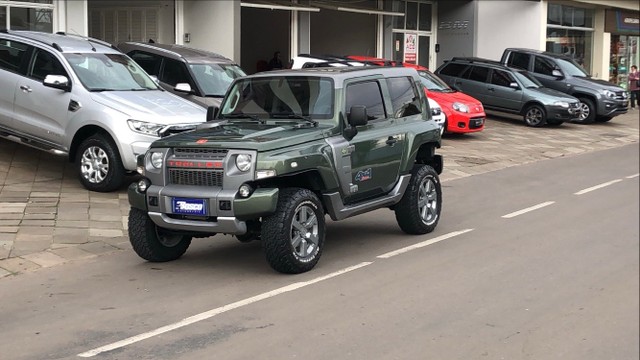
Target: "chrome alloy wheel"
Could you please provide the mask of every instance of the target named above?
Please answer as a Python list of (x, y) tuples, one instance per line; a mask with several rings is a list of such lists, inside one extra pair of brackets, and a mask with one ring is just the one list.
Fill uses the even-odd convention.
[(525, 117), (525, 119), (528, 125), (535, 126), (537, 126), (541, 124), (544, 118), (544, 115), (541, 110), (537, 107), (532, 107), (526, 112)]
[(589, 117), (590, 113), (590, 110), (589, 105), (581, 101), (580, 104), (580, 110), (578, 118), (579, 121), (583, 121), (587, 119)]
[(318, 220), (313, 209), (309, 205), (303, 204), (296, 211), (293, 217), (291, 227), (291, 243), (295, 254), (300, 260), (304, 261), (306, 258), (313, 259), (318, 248), (319, 238), (319, 231)]
[(109, 159), (107, 153), (101, 148), (97, 146), (91, 146), (86, 149), (82, 155), (81, 164), (81, 175), (91, 183), (97, 184), (104, 181), (109, 171)]
[(419, 186), (418, 199), (418, 211), (419, 211), (421, 220), (427, 225), (431, 225), (437, 220), (438, 214), (438, 195), (436, 190), (436, 186), (432, 179), (428, 178), (424, 178)]

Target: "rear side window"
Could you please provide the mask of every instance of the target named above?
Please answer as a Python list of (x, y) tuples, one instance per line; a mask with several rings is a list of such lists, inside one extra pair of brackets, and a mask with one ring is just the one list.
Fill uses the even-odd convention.
[(60, 62), (55, 56), (48, 52), (40, 49), (37, 50), (37, 51), (29, 72), (29, 76), (35, 79), (42, 81), (48, 75), (63, 75), (69, 78), (68, 74)]
[(443, 75), (453, 76), (454, 77), (458, 77), (462, 72), (462, 71), (468, 67), (468, 65), (464, 64), (452, 63), (448, 63), (441, 69), (439, 73)]
[(352, 106), (359, 105), (366, 106), (369, 120), (381, 119), (386, 118), (385, 109), (380, 87), (377, 81), (367, 81), (365, 82), (355, 83), (347, 86), (346, 95), (346, 109), (348, 113)]
[(491, 79), (491, 83), (498, 86), (509, 87), (509, 86), (512, 82), (516, 82), (512, 75), (505, 71), (494, 69), (492, 73)]
[(529, 69), (530, 57), (532, 57), (528, 54), (520, 53), (516, 52), (512, 52), (509, 56), (509, 58), (507, 64), (509, 66), (522, 69), (527, 70)]
[(489, 71), (489, 68), (481, 66), (473, 66), (473, 68), (470, 73), (469, 78), (471, 80), (482, 82), (486, 82), (487, 80), (488, 75)]
[(159, 76), (160, 66), (162, 57), (144, 52), (135, 50), (127, 54), (141, 67), (150, 75)]
[(175, 60), (165, 59), (165, 63), (163, 71), (160, 80), (170, 85), (174, 86), (179, 83), (189, 83), (192, 87), (194, 86), (189, 79), (189, 75), (184, 63)]
[(387, 82), (393, 106), (394, 117), (398, 118), (412, 115), (421, 114), (420, 98), (413, 83), (409, 77), (399, 77), (397, 78), (388, 78)]
[(534, 72), (540, 74), (545, 75), (552, 76), (552, 72), (555, 68), (555, 64), (549, 60), (545, 58), (537, 56), (536, 55), (534, 62)]
[(0, 68), (14, 72), (19, 72), (24, 58), (29, 48), (28, 45), (14, 41), (4, 39), (0, 39)]

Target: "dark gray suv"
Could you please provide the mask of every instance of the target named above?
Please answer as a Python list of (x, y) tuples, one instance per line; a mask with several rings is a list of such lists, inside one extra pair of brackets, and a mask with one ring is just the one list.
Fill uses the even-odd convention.
[(513, 69), (502, 65), (498, 62), (479, 58), (454, 58), (439, 67), (435, 73), (450, 86), (455, 89), (463, 92), (481, 101), (485, 110), (503, 112), (522, 115), (525, 122), (528, 126), (559, 125), (566, 121), (576, 119), (579, 115), (579, 100), (569, 95), (552, 89), (546, 88), (526, 71)]
[(568, 56), (535, 50), (509, 48), (504, 51), (501, 61), (505, 65), (515, 68), (523, 69), (527, 71), (545, 86), (571, 95), (581, 100), (581, 113), (578, 120), (583, 123), (591, 123), (595, 121), (604, 122), (611, 120), (614, 116), (628, 112), (628, 94), (623, 88), (606, 81), (592, 78), (581, 66)]

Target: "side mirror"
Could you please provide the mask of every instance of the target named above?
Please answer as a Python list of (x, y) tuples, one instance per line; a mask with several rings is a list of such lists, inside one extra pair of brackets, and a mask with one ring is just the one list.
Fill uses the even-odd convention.
[(206, 121), (208, 122), (213, 120), (216, 119), (217, 116), (219, 112), (219, 108), (216, 106), (210, 106), (207, 108)]
[(559, 79), (559, 78), (563, 78), (563, 76), (562, 72), (557, 69), (553, 69), (555, 70), (552, 70), (552, 76), (553, 76)]
[(368, 122), (368, 117), (367, 113), (366, 106), (359, 105), (351, 106), (348, 116), (348, 121), (350, 125), (354, 127), (366, 125)]
[(57, 89), (63, 90), (68, 93), (71, 89), (71, 85), (67, 77), (62, 75), (47, 75), (43, 81), (43, 85), (49, 87)]
[(175, 91), (179, 92), (188, 93), (186, 94), (192, 93), (192, 89), (190, 85), (187, 83), (179, 83), (175, 85), (174, 89)]
[(519, 83), (513, 82), (512, 81), (509, 85), (509, 87), (516, 89), (519, 89), (520, 88), (518, 84)]

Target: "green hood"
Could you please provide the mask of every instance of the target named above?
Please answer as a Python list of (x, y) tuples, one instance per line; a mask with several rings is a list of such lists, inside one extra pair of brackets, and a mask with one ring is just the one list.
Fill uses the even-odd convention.
[(299, 122), (283, 122), (263, 124), (242, 122), (230, 122), (215, 127), (185, 132), (170, 136), (156, 141), (152, 144), (150, 148), (169, 147), (210, 147), (236, 149), (248, 149), (260, 151), (265, 151), (323, 139), (324, 133), (332, 127), (327, 125), (309, 126)]

